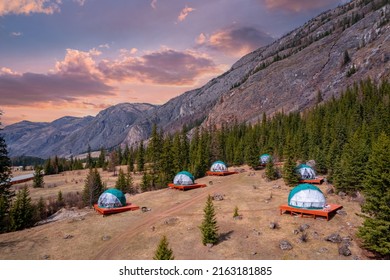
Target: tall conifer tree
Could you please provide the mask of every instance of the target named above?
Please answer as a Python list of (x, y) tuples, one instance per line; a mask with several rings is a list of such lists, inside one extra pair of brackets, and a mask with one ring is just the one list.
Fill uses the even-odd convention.
[(212, 197), (209, 195), (207, 199), (205, 207), (203, 211), (204, 211), (204, 217), (201, 225), (200, 228), (202, 235), (202, 241), (203, 245), (210, 244), (216, 244), (218, 241), (218, 228), (214, 206), (212, 201)]
[(358, 236), (362, 238), (364, 247), (384, 257), (389, 258), (390, 256), (390, 170), (390, 137), (383, 132), (373, 144), (372, 152), (369, 158), (363, 183), (363, 193), (365, 197), (365, 201), (362, 207), (362, 211), (367, 215), (363, 224), (359, 229)]

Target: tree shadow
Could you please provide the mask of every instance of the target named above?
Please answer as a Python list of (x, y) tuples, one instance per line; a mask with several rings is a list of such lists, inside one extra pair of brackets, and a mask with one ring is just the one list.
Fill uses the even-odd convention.
[(232, 230), (229, 231), (224, 233), (221, 233), (219, 236), (218, 244), (219, 243), (221, 243), (230, 239), (232, 234), (235, 232)]

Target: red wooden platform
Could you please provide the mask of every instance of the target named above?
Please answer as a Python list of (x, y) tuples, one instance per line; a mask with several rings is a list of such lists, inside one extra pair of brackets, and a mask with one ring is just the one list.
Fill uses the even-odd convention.
[(325, 180), (324, 179), (323, 177), (317, 177), (314, 179), (300, 179), (299, 182), (300, 183), (318, 184), (323, 184), (321, 183)]
[(118, 213), (128, 211), (132, 211), (140, 209), (140, 207), (136, 205), (130, 203), (123, 207), (111, 208), (102, 208), (97, 205), (99, 204), (94, 204), (94, 210), (98, 212), (104, 216), (106, 215)]
[(205, 173), (209, 176), (225, 176), (234, 174), (238, 174), (240, 172), (230, 171), (224, 171), (218, 172), (212, 171), (208, 171)]
[(302, 217), (314, 217), (314, 219), (317, 217), (325, 217), (328, 221), (329, 219), (337, 210), (342, 208), (343, 206), (335, 204), (327, 204), (325, 208), (321, 209), (312, 209), (298, 208), (287, 205), (281, 205), (280, 208), (280, 212), (281, 216), (284, 212), (290, 212), (291, 215), (299, 215)]
[(176, 185), (172, 183), (170, 183), (169, 185), (168, 183), (168, 187), (172, 189), (186, 190), (190, 189), (201, 188), (206, 187), (206, 184), (200, 184), (184, 185)]

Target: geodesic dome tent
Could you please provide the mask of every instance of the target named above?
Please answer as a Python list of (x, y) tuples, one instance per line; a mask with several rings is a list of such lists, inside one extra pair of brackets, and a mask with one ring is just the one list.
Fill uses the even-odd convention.
[(220, 161), (215, 161), (211, 166), (210, 171), (215, 172), (222, 172), (227, 171), (227, 166), (224, 162)]
[(326, 204), (326, 200), (324, 195), (321, 190), (317, 187), (313, 185), (309, 184), (300, 184), (291, 190), (288, 199), (288, 205), (294, 207), (298, 208), (319, 209), (323, 209)]
[(268, 154), (263, 154), (258, 158), (260, 159), (260, 163), (263, 164), (269, 163), (267, 162), (270, 160), (271, 156)]
[(195, 178), (194, 180), (194, 176), (190, 173), (186, 171), (182, 171), (178, 173), (177, 173), (175, 177), (174, 176), (173, 184), (178, 185), (190, 185), (194, 184)]
[(122, 191), (121, 191), (117, 189), (113, 188), (107, 190), (101, 194), (98, 200), (98, 207), (103, 208), (114, 208), (126, 206), (126, 198)]
[(296, 174), (297, 172), (301, 179), (314, 179), (316, 178), (316, 174), (313, 168), (305, 164), (300, 164), (295, 168)]

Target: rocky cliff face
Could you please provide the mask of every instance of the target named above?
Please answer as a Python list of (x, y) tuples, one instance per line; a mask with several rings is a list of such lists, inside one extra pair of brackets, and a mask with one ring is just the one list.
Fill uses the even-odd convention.
[(121, 143), (126, 136), (133, 123), (148, 110), (155, 108), (155, 106), (148, 104), (137, 104), (123, 103), (109, 108), (100, 112), (96, 117), (89, 116), (84, 118), (66, 117), (61, 118), (50, 123), (34, 123), (25, 121), (8, 126), (2, 131), (7, 144), (10, 156), (19, 156), (24, 155), (35, 156), (45, 158), (56, 155), (61, 156), (66, 156), (75, 155), (86, 152), (89, 144), (92, 150), (98, 150), (102, 146), (106, 148), (114, 147)]
[(235, 119), (239, 121), (255, 121), (259, 119), (264, 111), (268, 116), (282, 110), (286, 112), (299, 111), (312, 106), (316, 103), (318, 92), (322, 94), (324, 100), (337, 96), (348, 87), (361, 80), (369, 78), (377, 81), (390, 78), (390, 5), (386, 5), (378, 9), (371, 4), (365, 6), (362, 1), (354, 1), (349, 4), (324, 13), (265, 48), (256, 51), (248, 55), (233, 65), (233, 69), (241, 68), (246, 66), (246, 74), (242, 70), (243, 80), (233, 88), (222, 95), (219, 101), (211, 110), (204, 124), (218, 124), (231, 121)]
[(390, 78), (390, 5), (387, 0), (356, 0), (332, 10), (325, 12), (267, 46), (259, 49), (245, 56), (235, 63), (229, 71), (213, 79), (202, 87), (185, 93), (160, 106), (154, 106), (147, 104), (121, 104), (104, 110), (95, 118), (78, 119), (74, 118), (59, 119), (70, 124), (53, 128), (53, 124), (30, 123), (24, 122), (7, 127), (4, 131), (11, 155), (26, 155), (41, 156), (78, 154), (86, 151), (89, 144), (94, 151), (102, 146), (109, 148), (117, 145), (136, 144), (141, 140), (149, 137), (153, 123), (166, 132), (173, 132), (181, 129), (184, 124), (190, 127), (197, 125), (207, 126), (233, 122), (234, 120), (251, 122), (259, 120), (264, 112), (268, 117), (281, 110), (285, 112), (301, 111), (316, 104), (319, 91), (323, 100), (337, 96), (347, 87), (363, 79), (370, 78), (377, 81)]

